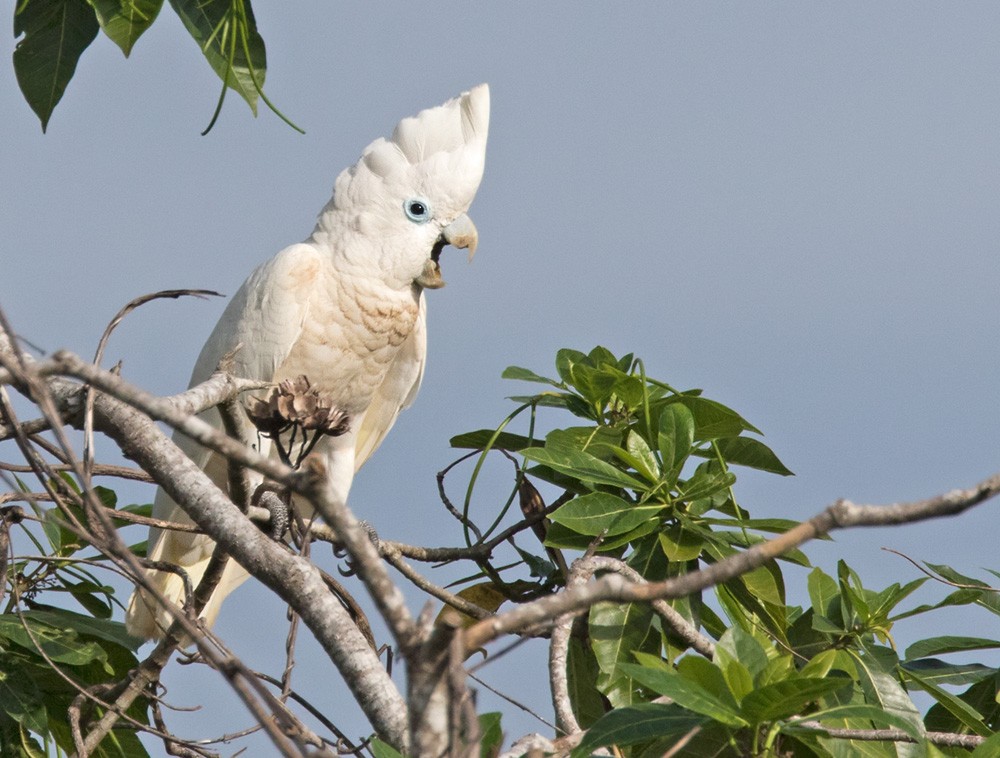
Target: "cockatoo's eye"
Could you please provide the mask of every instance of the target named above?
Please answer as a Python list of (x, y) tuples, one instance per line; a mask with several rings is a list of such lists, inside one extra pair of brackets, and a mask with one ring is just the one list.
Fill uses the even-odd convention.
[(432, 216), (430, 204), (425, 198), (418, 197), (407, 199), (404, 203), (404, 210), (408, 218), (413, 222), (422, 224), (430, 220)]

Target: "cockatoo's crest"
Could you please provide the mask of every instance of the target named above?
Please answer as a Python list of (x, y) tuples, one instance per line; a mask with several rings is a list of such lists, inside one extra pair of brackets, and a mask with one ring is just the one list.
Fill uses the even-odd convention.
[(482, 179), (488, 128), (490, 102), (488, 85), (482, 84), (438, 106), (424, 110), (399, 122), (389, 139), (380, 138), (365, 148), (358, 162), (341, 173), (335, 183), (334, 196), (320, 215), (317, 229), (324, 230), (335, 223), (333, 215), (370, 211), (379, 206), (393, 220), (409, 197), (427, 197), (439, 224), (446, 225), (468, 210)]

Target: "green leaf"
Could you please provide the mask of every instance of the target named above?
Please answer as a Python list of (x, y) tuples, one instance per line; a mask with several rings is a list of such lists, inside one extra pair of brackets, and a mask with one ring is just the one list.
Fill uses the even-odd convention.
[(588, 453), (567, 447), (546, 445), (546, 447), (533, 447), (520, 451), (526, 458), (549, 467), (555, 471), (578, 479), (589, 484), (604, 485), (643, 491), (645, 487), (641, 482), (630, 475)]
[[(740, 436), (717, 439), (716, 443), (719, 452), (728, 464), (740, 465), (759, 470), (784, 476), (794, 475), (792, 471), (787, 468), (767, 445), (753, 438)], [(693, 453), (702, 457), (713, 458), (715, 454), (714, 450), (698, 450)]]
[(658, 538), (662, 549), (667, 558), (673, 562), (681, 562), (691, 560), (698, 557), (701, 553), (705, 544), (705, 537), (704, 533), (683, 522), (679, 522), (669, 526), (658, 534)]
[(984, 649), (990, 649), (1000, 647), (1000, 641), (984, 638), (953, 636), (940, 636), (924, 640), (921, 640), (908, 647), (905, 654), (905, 659), (910, 660), (955, 652)]
[(596, 492), (575, 498), (562, 506), (550, 515), (550, 519), (579, 533), (594, 536), (604, 533), (609, 536), (626, 533), (653, 518), (667, 506), (661, 503), (638, 505), (630, 503), (617, 496), (601, 492)]
[(375, 758), (405, 758), (402, 753), (398, 752), (390, 745), (376, 738), (368, 744)]
[(517, 366), (508, 366), (502, 373), (501, 377), (505, 379), (518, 380), (547, 384), (564, 390), (565, 386), (562, 382), (539, 375), (528, 369)]
[(835, 580), (816, 566), (809, 574), (807, 580), (807, 588), (814, 611), (819, 615), (826, 617), (830, 615), (833, 602), (839, 598), (839, 589)]
[(936, 658), (923, 658), (918, 660), (902, 662), (901, 666), (905, 671), (915, 673), (920, 677), (937, 685), (966, 685), (976, 683), (996, 675), (996, 668), (977, 663), (963, 664), (951, 664)]
[(910, 722), (912, 728), (917, 730), (922, 734), (924, 730), (922, 720), (918, 711), (910, 698), (894, 674), (895, 654), (890, 650), (874, 646), (865, 649), (865, 655), (855, 650), (846, 650), (856, 665), (857, 677), (868, 703), (878, 705), (884, 710)]
[(34, 0), (18, 3), (14, 18), (14, 36), (25, 35), (18, 42), (13, 55), (14, 69), (19, 86), (27, 102), (39, 118), (44, 132), (55, 107), (61, 99), (75, 71), (80, 56), (98, 34), (99, 25), (93, 9), (85, 0)]
[(93, 637), (114, 643), (130, 650), (137, 650), (142, 642), (128, 634), (123, 623), (115, 621), (89, 617), (84, 615), (61, 609), (33, 609), (23, 613), (28, 619), (57, 628), (71, 629), (80, 634)]
[(648, 604), (638, 603), (621, 604), (609, 603), (597, 603), (590, 610), (588, 627), (592, 648), (600, 670), (597, 682), (598, 689), (605, 695), (615, 708), (633, 704), (634, 683), (622, 665), (632, 663), (636, 651), (659, 652), (659, 633), (655, 633), (653, 624), (654, 614)]
[(606, 709), (597, 684), (600, 671), (593, 650), (582, 640), (573, 635), (570, 639), (567, 660), (567, 683), (571, 705), (580, 725), (586, 729), (603, 716)]
[(688, 408), (678, 403), (665, 405), (659, 416), (657, 442), (662, 459), (664, 469), (668, 474), (669, 479), (668, 484), (674, 485), (682, 465), (690, 453), (694, 438), (695, 426), (694, 416)]
[(978, 746), (971, 754), (971, 758), (993, 758), (1000, 754), (1000, 733), (995, 733)]
[(592, 755), (597, 748), (610, 745), (631, 745), (659, 738), (678, 739), (706, 722), (705, 717), (693, 715), (674, 705), (644, 703), (616, 709), (607, 714), (589, 729), (580, 744), (571, 754), (575, 758), (581, 758)]
[(747, 695), (740, 704), (743, 716), (753, 724), (758, 724), (785, 718), (797, 713), (809, 704), (838, 689), (851, 684), (851, 680), (845, 677), (815, 678), (798, 677), (793, 679), (777, 682), (757, 688)]
[(0, 655), (0, 711), (6, 714), (30, 731), (40, 734), (47, 732), (47, 723), (48, 719), (43, 696), (30, 672), (17, 666), (18, 660), (15, 656)]
[(106, 658), (106, 654), (96, 643), (81, 640), (73, 629), (62, 629), (50, 626), (30, 617), (25, 613), (23, 621), (14, 614), (0, 614), (0, 636), (33, 652), (41, 649), (47, 657), (56, 662), (74, 665), (83, 665), (92, 661)]
[(720, 403), (698, 396), (687, 394), (671, 396), (665, 400), (666, 404), (681, 403), (692, 413), (695, 423), (694, 440), (703, 441), (738, 436), (744, 431), (760, 432), (736, 412)]
[(905, 669), (905, 676), (918, 684), (949, 712), (954, 716), (967, 728), (979, 736), (988, 737), (994, 732), (991, 728), (983, 722), (983, 717), (973, 707), (954, 695), (922, 678), (910, 670)]
[(156, 18), (162, 6), (163, 0), (91, 0), (102, 30), (121, 50), (127, 58), (136, 41), (146, 31)]
[(480, 752), (481, 758), (488, 758), (498, 754), (503, 740), (503, 732), (501, 724), (502, 713), (498, 712), (490, 712), (479, 715), (479, 721), (481, 745)]
[(744, 727), (748, 725), (742, 715), (696, 682), (687, 679), (674, 672), (650, 669), (636, 664), (622, 664), (621, 668), (641, 684), (659, 694), (671, 698), (678, 706), (713, 719), (729, 726)]
[(213, 69), (225, 85), (242, 96), (256, 116), (259, 93), (264, 85), (266, 70), (266, 54), (263, 40), (257, 31), (251, 4), (242, 0), (170, 0), (171, 5)]
[(504, 432), (497, 435), (496, 430), (486, 429), (482, 429), (457, 435), (450, 439), (450, 444), (453, 448), (482, 450), (487, 448), (512, 451), (518, 451), (533, 444), (538, 441), (525, 436)]
[(649, 481), (654, 483), (658, 481), (660, 476), (660, 465), (646, 441), (634, 430), (630, 430), (626, 438), (626, 449), (631, 457), (630, 464)]

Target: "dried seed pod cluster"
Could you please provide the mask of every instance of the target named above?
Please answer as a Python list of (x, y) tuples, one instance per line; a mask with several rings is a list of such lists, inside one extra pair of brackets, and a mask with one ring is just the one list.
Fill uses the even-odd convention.
[(340, 436), (349, 429), (349, 418), (346, 413), (333, 406), (331, 400), (312, 388), (308, 379), (305, 375), (281, 381), (266, 398), (252, 398), (245, 407), (250, 420), (262, 435), (276, 437), (296, 424), (306, 431), (312, 431), (331, 436)]

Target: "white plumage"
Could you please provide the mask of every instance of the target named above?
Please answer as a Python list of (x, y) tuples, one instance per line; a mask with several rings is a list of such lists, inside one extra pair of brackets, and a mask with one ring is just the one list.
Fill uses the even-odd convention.
[[(400, 121), (390, 139), (378, 139), (366, 148), (356, 164), (342, 172), (309, 240), (286, 248), (251, 274), (226, 308), (201, 353), (192, 376), (192, 385), (208, 378), (225, 355), (241, 344), (232, 371), (239, 376), (276, 382), (305, 374), (314, 388), (331, 397), (335, 405), (351, 416), (350, 430), (342, 437), (326, 438), (321, 449), (337, 492), (346, 499), (353, 475), (381, 443), (400, 411), (411, 403), (419, 387), (426, 357), (426, 309), (423, 289), (442, 286), (437, 258), (444, 242), (475, 252), (477, 232), (466, 214), (482, 178), (489, 117), (489, 91), (485, 83), (437, 107)], [(214, 542), (203, 535), (151, 529), (149, 558), (181, 565), (196, 587), (212, 554)], [(172, 618), (141, 591), (133, 595), (126, 618), (130, 633), (146, 638), (161, 637)], [(224, 491), (227, 479), (226, 461), (178, 434), (177, 441)], [(223, 598), (248, 576), (240, 566), (231, 560), (203, 615), (212, 624)], [(150, 571), (150, 577), (167, 597), (179, 604), (183, 599), (183, 582), (173, 573)], [(187, 515), (160, 490), (153, 509), (156, 518), (188, 522)], [(204, 418), (221, 428), (219, 413), (210, 410)]]

